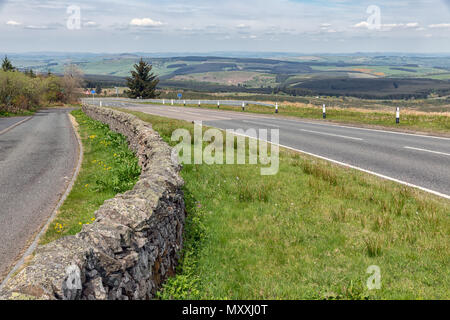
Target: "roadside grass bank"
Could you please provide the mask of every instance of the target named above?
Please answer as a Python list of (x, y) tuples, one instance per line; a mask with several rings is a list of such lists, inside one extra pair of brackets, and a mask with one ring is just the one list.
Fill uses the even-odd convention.
[[(323, 121), (357, 125), (360, 124), (405, 130), (418, 131), (429, 133), (437, 133), (450, 135), (450, 113), (430, 113), (407, 110), (401, 110), (400, 124), (396, 124), (395, 109), (390, 112), (385, 110), (379, 111), (365, 109), (351, 108), (327, 107), (327, 119)], [(278, 115), (306, 119), (319, 120), (323, 120), (322, 107), (314, 106), (310, 104), (296, 103), (294, 104), (280, 104)], [(241, 107), (221, 105), (219, 110), (225, 110), (238, 112), (244, 112), (275, 115), (275, 111), (274, 107), (255, 105), (249, 105), (242, 111)], [(217, 105), (200, 105), (201, 108), (213, 109), (217, 110)], [(186, 105), (186, 107), (198, 107), (198, 105)], [(183, 107), (183, 105), (175, 105), (173, 106)], [(153, 103), (141, 103), (144, 104), (155, 104)]]
[(37, 111), (44, 109), (55, 108), (67, 108), (80, 107), (80, 105), (78, 104), (74, 104), (54, 103), (50, 103), (38, 108), (34, 108), (27, 110), (20, 110), (16, 112), (12, 112), (8, 111), (0, 110), (0, 118), (3, 117), (13, 117), (26, 116), (30, 116), (34, 115)]
[(95, 220), (94, 213), (102, 204), (105, 200), (113, 198), (116, 194), (132, 189), (139, 177), (140, 171), (137, 158), (128, 148), (127, 140), (123, 135), (110, 131), (108, 126), (100, 122), (93, 120), (84, 114), (81, 110), (77, 109), (71, 112), (78, 123), (78, 129), (84, 149), (84, 154), (82, 166), (73, 188), (59, 211), (56, 217), (40, 240), (40, 244), (45, 244), (67, 235), (73, 235), (80, 232), (83, 224), (89, 224)]
[(34, 114), (37, 110), (26, 110), (19, 112), (14, 113), (0, 110), (0, 118), (5, 117), (13, 117), (26, 116), (30, 116)]
[[(176, 276), (170, 279), (159, 294), (159, 299), (448, 299), (450, 295), (450, 279), (449, 264), (450, 202), (432, 195), (366, 174), (286, 150), (280, 150), (280, 172), (274, 176), (260, 176), (260, 165), (184, 165), (182, 175), (186, 183), (184, 190), (188, 215), (185, 228), (183, 257)], [(183, 128), (193, 131), (193, 124), (124, 109), (119, 110), (133, 114), (152, 124), (154, 129), (171, 145), (177, 144), (169, 140), (174, 129)], [(381, 269), (381, 290), (368, 290), (366, 284), (371, 274), (366, 273), (368, 267), (375, 265)]]

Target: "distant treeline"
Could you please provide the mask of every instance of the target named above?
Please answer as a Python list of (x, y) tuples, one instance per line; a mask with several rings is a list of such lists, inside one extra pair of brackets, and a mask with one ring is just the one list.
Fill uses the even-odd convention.
[[(394, 79), (390, 78), (372, 79), (334, 78), (298, 80), (293, 81), (289, 80), (290, 74), (281, 73), (277, 75), (276, 81), (282, 85), (256, 88), (242, 86), (224, 85), (206, 82), (162, 79), (158, 85), (158, 89), (162, 89), (166, 88), (173, 89), (188, 90), (202, 93), (213, 92), (226, 93), (224, 92), (236, 93), (240, 92), (254, 94), (277, 94), (282, 93), (293, 96), (312, 96), (316, 95), (327, 96), (348, 96), (366, 99), (397, 99), (426, 98), (431, 94), (446, 95), (450, 95), (450, 82), (448, 81), (429, 79), (416, 79), (404, 78)], [(126, 81), (124, 77), (88, 75), (85, 78), (85, 85), (89, 88), (95, 88), (99, 85), (104, 88), (118, 86), (126, 86)]]
[(431, 79), (393, 79), (389, 78), (373, 79), (352, 79), (344, 78), (342, 79), (326, 79), (305, 81), (294, 86), (280, 89), (282, 91), (294, 95), (308, 95), (312, 94), (334, 96), (351, 96), (366, 99), (399, 99), (422, 98), (426, 98), (433, 93), (440, 95), (450, 95), (450, 82)]

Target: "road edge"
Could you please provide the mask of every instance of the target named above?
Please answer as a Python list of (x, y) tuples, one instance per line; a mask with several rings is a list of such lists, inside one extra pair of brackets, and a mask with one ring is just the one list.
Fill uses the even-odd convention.
[(1, 135), (8, 132), (14, 128), (24, 123), (34, 117), (32, 116), (29, 117), (18, 122), (5, 129), (1, 131), (0, 130), (0, 135)]
[[(67, 197), (70, 193), (74, 185), (80, 171), (83, 160), (84, 151), (80, 136), (78, 130), (78, 124), (75, 118), (68, 112), (68, 118), (72, 128), (72, 132), (76, 139), (78, 143), (78, 157), (77, 164), (73, 172), (72, 177), (68, 185), (66, 190), (59, 200), (51, 215), (47, 220), (45, 224), (34, 238), (31, 244), (22, 255), (18, 261), (3, 280), (0, 285), (0, 292), (12, 276), (24, 265), (27, 258), (33, 254), (38, 245), (39, 241), (41, 237), (46, 231), (51, 223), (55, 218), (60, 208), (65, 201)], [(8, 131), (13, 128), (9, 127)]]

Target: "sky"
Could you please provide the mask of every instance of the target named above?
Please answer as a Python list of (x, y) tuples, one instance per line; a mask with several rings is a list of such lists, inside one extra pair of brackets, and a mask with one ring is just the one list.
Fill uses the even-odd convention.
[(450, 0), (358, 0), (190, 0), (129, 0), (125, 1), (111, 0), (0, 0), (0, 51), (13, 53), (46, 51), (107, 53), (140, 52), (156, 53), (161, 52), (215, 52), (219, 51), (317, 53), (389, 52), (418, 53), (450, 53)]

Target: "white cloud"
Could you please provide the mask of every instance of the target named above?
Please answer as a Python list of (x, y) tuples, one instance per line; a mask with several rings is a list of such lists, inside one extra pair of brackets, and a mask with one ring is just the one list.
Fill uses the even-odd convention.
[(93, 27), (97, 26), (97, 23), (93, 21), (88, 21), (84, 23), (83, 26), (88, 27)]
[(358, 23), (353, 26), (355, 28), (369, 28), (369, 23), (367, 21), (363, 21), (359, 23)]
[(17, 26), (21, 25), (21, 23), (13, 20), (11, 20), (5, 23), (8, 24), (6, 25)]
[(419, 26), (419, 23), (415, 22), (413, 23), (407, 23), (406, 26), (408, 28), (414, 28)]
[[(396, 28), (416, 28), (420, 25), (419, 24), (418, 22), (411, 22), (409, 23), (395, 23), (385, 24), (381, 24), (379, 29), (386, 31)], [(355, 28), (365, 28), (369, 29), (369, 23), (366, 21), (362, 21), (352, 26)]]
[(160, 26), (164, 24), (160, 21), (156, 21), (149, 18), (145, 18), (139, 19), (140, 18), (135, 18), (131, 20), (130, 25), (134, 26), (151, 27)]
[(432, 24), (427, 27), (431, 28), (448, 28), (450, 27), (450, 23), (442, 23), (440, 24)]

